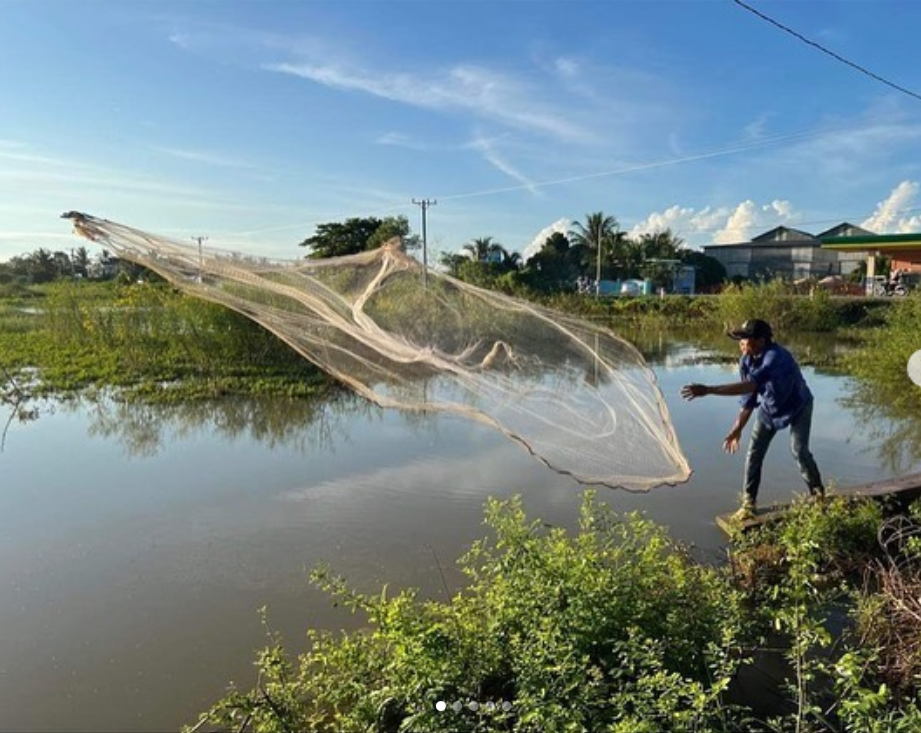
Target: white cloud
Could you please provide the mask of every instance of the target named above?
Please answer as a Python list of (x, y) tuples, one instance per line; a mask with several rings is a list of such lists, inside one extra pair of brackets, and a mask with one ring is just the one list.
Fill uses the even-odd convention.
[(728, 243), (745, 241), (749, 239), (757, 218), (758, 208), (752, 200), (746, 200), (737, 205), (727, 219), (723, 228), (714, 235), (713, 239), (714, 243)]
[(513, 166), (500, 154), (496, 148), (495, 140), (479, 136), (468, 145), (482, 154), (485, 160), (502, 172), (520, 184), (533, 194), (540, 195), (536, 184)]
[(880, 234), (891, 233), (906, 233), (916, 231), (921, 225), (921, 214), (910, 217), (901, 216), (904, 212), (912, 210), (920, 189), (917, 181), (904, 180), (893, 189), (888, 198), (878, 203), (874, 213), (859, 225), (869, 230)]
[(727, 218), (724, 227), (715, 233), (713, 237), (713, 243), (735, 243), (748, 241), (754, 236), (768, 229), (784, 224), (789, 224), (794, 220), (795, 216), (793, 208), (789, 201), (776, 200), (766, 205), (759, 206), (749, 199), (737, 205)]
[(570, 58), (560, 57), (555, 60), (555, 68), (559, 75), (563, 77), (572, 77), (576, 76), (580, 69), (580, 65), (574, 60)]
[(634, 226), (628, 233), (629, 238), (637, 238), (643, 234), (660, 232), (670, 228), (673, 232), (694, 227), (695, 213), (693, 208), (674, 205), (662, 212), (653, 212), (645, 219)]
[(567, 218), (561, 218), (540, 231), (524, 249), (522, 253), (522, 258), (525, 262), (531, 257), (538, 253), (548, 238), (556, 233), (567, 234), (571, 227), (571, 220)]
[(218, 167), (247, 168), (254, 167), (238, 158), (207, 151), (198, 151), (156, 146), (151, 146), (155, 151), (163, 153), (176, 158)]
[(753, 140), (759, 140), (765, 137), (769, 119), (769, 115), (766, 113), (761, 115), (756, 119), (744, 127), (745, 138)]
[(793, 222), (798, 216), (792, 204), (785, 200), (776, 200), (760, 206), (750, 199), (731, 207), (706, 207), (700, 210), (674, 205), (660, 212), (653, 212), (629, 230), (629, 236), (636, 237), (642, 234), (662, 231), (667, 228), (686, 241), (688, 245), (693, 247), (708, 243), (735, 243), (749, 240), (753, 236), (776, 226)]
[(591, 137), (586, 131), (555, 110), (549, 102), (544, 104), (532, 94), (528, 86), (514, 77), (472, 65), (458, 65), (443, 73), (426, 76), (408, 73), (373, 73), (328, 64), (292, 63), (264, 64), (265, 70), (294, 75), (336, 89), (360, 91), (392, 101), (438, 111), (466, 111), (483, 118), (568, 141), (585, 141)]
[(396, 132), (388, 132), (380, 135), (376, 140), (377, 144), (404, 148), (417, 151), (428, 151), (431, 147), (415, 140), (404, 134)]
[(190, 34), (181, 32), (175, 32), (168, 35), (168, 41), (173, 44), (185, 50), (191, 50), (194, 46), (194, 39)]
[(794, 219), (795, 214), (791, 202), (784, 200), (775, 200), (767, 207), (765, 207), (765, 211), (775, 211), (782, 221), (789, 223)]

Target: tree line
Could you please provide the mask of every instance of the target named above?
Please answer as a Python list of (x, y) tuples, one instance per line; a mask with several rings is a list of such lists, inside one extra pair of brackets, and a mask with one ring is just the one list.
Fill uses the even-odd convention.
[[(569, 231), (552, 233), (536, 253), (526, 259), (489, 236), (478, 237), (463, 245), (458, 253), (443, 253), (437, 261), (443, 270), (454, 277), (479, 285), (511, 292), (534, 291), (544, 293), (583, 289), (593, 293), (601, 280), (650, 279), (655, 287), (670, 289), (677, 270), (683, 266), (694, 266), (698, 291), (720, 284), (726, 279), (726, 271), (718, 261), (686, 246), (683, 240), (667, 229), (632, 237), (620, 229), (617, 219), (600, 211), (586, 215), (584, 222), (575, 222)], [(84, 246), (65, 252), (42, 248), (0, 263), (0, 282), (43, 283), (61, 279), (107, 279), (119, 276), (135, 278), (143, 275), (131, 270), (142, 269), (120, 260), (105, 251), (92, 259)], [(375, 217), (353, 217), (344, 221), (318, 224), (314, 234), (298, 243), (309, 250), (306, 256), (311, 259), (338, 257), (374, 249), (396, 236), (408, 251), (422, 247), (421, 237), (411, 233), (406, 216), (381, 218)]]
[(92, 258), (86, 248), (82, 246), (68, 251), (54, 251), (44, 248), (39, 248), (29, 253), (15, 256), (6, 261), (0, 262), (0, 283), (41, 284), (60, 280), (83, 279), (105, 280), (120, 277), (135, 280), (142, 277), (146, 279), (153, 277), (153, 273), (143, 267), (116, 257), (104, 249)]
[[(715, 259), (688, 248), (682, 239), (667, 229), (632, 238), (620, 229), (617, 218), (597, 211), (586, 216), (584, 222), (575, 222), (568, 232), (556, 232), (548, 237), (537, 253), (524, 260), (519, 253), (510, 251), (491, 236), (478, 237), (463, 245), (458, 253), (443, 253), (438, 260), (441, 267), (453, 277), (477, 284), (513, 292), (524, 288), (540, 292), (575, 290), (589, 282), (589, 289), (599, 280), (650, 279), (656, 287), (670, 288), (677, 269), (681, 266), (694, 266), (698, 289), (721, 284), (726, 278), (725, 268)], [(371, 217), (349, 219), (344, 222), (319, 225), (314, 235), (299, 244), (310, 249), (309, 258), (322, 258), (346, 255), (376, 248), (392, 237), (399, 235), (410, 248), (420, 247), (419, 235), (410, 236), (407, 217), (393, 217), (382, 220)]]

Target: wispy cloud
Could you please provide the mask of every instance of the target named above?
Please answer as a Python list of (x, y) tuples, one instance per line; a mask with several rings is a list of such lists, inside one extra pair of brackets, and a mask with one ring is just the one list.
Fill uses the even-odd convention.
[(160, 146), (151, 146), (153, 150), (173, 157), (210, 166), (233, 168), (253, 169), (254, 166), (236, 157), (207, 151), (200, 151), (180, 149)]
[(765, 136), (769, 120), (771, 116), (769, 113), (763, 113), (754, 120), (744, 127), (743, 131), (746, 139), (759, 140)]
[(53, 240), (57, 242), (72, 240), (73, 236), (67, 233), (40, 231), (16, 231), (4, 230), (0, 232), (0, 241), (7, 242), (27, 242), (40, 241), (45, 242), (49, 240)]
[(303, 62), (267, 64), (262, 67), (269, 71), (293, 75), (335, 89), (363, 92), (381, 98), (420, 108), (445, 112), (463, 111), (477, 118), (501, 123), (517, 128), (571, 142), (586, 142), (594, 138), (591, 133), (554, 110), (550, 102), (544, 102), (523, 82), (510, 75), (473, 65), (457, 65), (439, 74), (424, 75), (401, 72), (372, 73), (329, 63), (315, 64)]
[(432, 146), (419, 141), (404, 134), (396, 132), (389, 132), (381, 134), (377, 139), (376, 142), (381, 145), (399, 147), (417, 151), (428, 151), (432, 149)]
[(778, 149), (770, 152), (770, 165), (775, 168), (782, 167), (798, 172), (808, 169), (816, 180), (842, 178), (859, 175), (864, 180), (876, 170), (880, 170), (880, 162), (891, 156), (903, 156), (907, 146), (915, 147), (921, 139), (921, 122), (910, 119), (900, 120), (891, 115), (868, 114), (862, 118), (829, 124), (800, 134), (798, 141), (791, 135), (791, 141)]
[(520, 184), (524, 188), (535, 195), (540, 195), (539, 190), (535, 182), (513, 167), (497, 150), (494, 139), (480, 136), (468, 145), (481, 153), (487, 162)]
[(124, 205), (130, 200), (148, 206), (190, 210), (194, 209), (239, 212), (249, 209), (263, 213), (266, 207), (258, 204), (241, 204), (238, 197), (212, 187), (191, 185), (173, 179), (149, 175), (133, 170), (116, 167), (108, 167), (72, 158), (39, 152), (7, 151), (0, 147), (0, 197), (13, 190), (24, 206), (31, 202), (40, 207), (97, 207), (112, 205), (114, 201)]

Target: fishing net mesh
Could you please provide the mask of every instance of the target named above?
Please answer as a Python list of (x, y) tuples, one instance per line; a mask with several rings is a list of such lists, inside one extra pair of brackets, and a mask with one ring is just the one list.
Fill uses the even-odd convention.
[(640, 490), (686, 481), (691, 472), (677, 440), (654, 375), (634, 346), (605, 328), (430, 271), (423, 274), (422, 266), (393, 240), (377, 250), (322, 260), (272, 261), (180, 242), (85, 214), (68, 212), (76, 233), (113, 251), (121, 258), (148, 267), (186, 293), (226, 306), (254, 320), (322, 369), (368, 399), (384, 407), (452, 413), (490, 425), (521, 444), (552, 469), (586, 483)]

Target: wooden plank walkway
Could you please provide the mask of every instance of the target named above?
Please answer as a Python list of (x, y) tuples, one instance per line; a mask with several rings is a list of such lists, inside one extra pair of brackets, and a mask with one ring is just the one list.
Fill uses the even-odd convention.
[[(881, 499), (896, 497), (900, 500), (911, 501), (921, 496), (921, 472), (908, 475), (886, 479), (848, 487), (837, 488), (828, 494), (828, 498), (843, 497), (856, 498), (861, 496)], [(759, 508), (755, 516), (740, 523), (732, 520), (733, 512), (717, 515), (715, 522), (729, 536), (740, 530), (744, 531), (782, 519), (794, 504), (782, 503)]]

